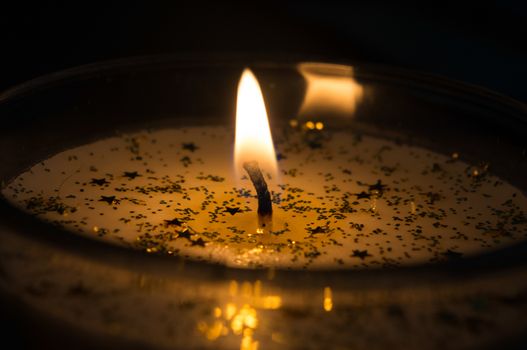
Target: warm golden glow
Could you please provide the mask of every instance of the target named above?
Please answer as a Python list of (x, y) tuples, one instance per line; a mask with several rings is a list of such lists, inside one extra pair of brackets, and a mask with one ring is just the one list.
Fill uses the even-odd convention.
[(237, 175), (243, 174), (243, 162), (257, 161), (262, 171), (271, 175), (275, 176), (277, 172), (277, 166), (276, 157), (263, 96), (258, 82), (251, 70), (245, 69), (241, 77), (238, 87), (238, 92), (236, 110), (236, 122), (235, 145), (234, 155), (235, 161), (235, 170)]
[(231, 297), (235, 297), (237, 295), (238, 289), (238, 283), (236, 281), (232, 280), (229, 285), (229, 293)]
[(236, 313), (237, 309), (236, 305), (232, 303), (228, 303), (225, 308), (225, 319), (228, 320), (232, 319), (232, 318)]
[(198, 323), (198, 330), (200, 330), (205, 336), (208, 340), (214, 340), (225, 334), (225, 328), (222, 322), (220, 321), (216, 321), (210, 326), (203, 322)]
[(323, 306), (324, 310), (328, 312), (332, 310), (333, 308), (332, 291), (330, 287), (325, 287), (324, 290), (324, 295)]
[[(218, 306), (212, 309), (212, 318), (210, 323), (203, 321), (198, 323), (197, 328), (208, 340), (213, 341), (231, 334), (241, 337), (240, 350), (257, 350), (259, 347), (259, 341), (254, 339), (260, 322), (258, 314), (259, 310), (278, 310), (282, 305), (282, 298), (278, 295), (266, 294), (262, 283), (259, 279), (252, 283), (246, 281), (241, 284), (233, 280), (228, 287), (228, 292), (230, 301), (225, 304), (223, 308)], [(273, 333), (273, 340), (278, 343), (284, 343), (284, 338), (282, 334), (277, 333)]]
[[(346, 115), (352, 115), (356, 108), (357, 103), (361, 100), (364, 94), (364, 89), (353, 77), (353, 71), (352, 67), (334, 64), (312, 63), (303, 63), (298, 65), (298, 69), (306, 81), (306, 90), (303, 102), (298, 115), (309, 117), (320, 115), (326, 116), (331, 114)], [(314, 129), (307, 125), (306, 125), (308, 129)]]
[(280, 296), (273, 295), (275, 296), (267, 296), (262, 298), (261, 301), (261, 307), (264, 309), (277, 309), (281, 308), (282, 300)]
[(231, 322), (231, 328), (234, 334), (242, 334), (243, 330), (247, 327), (253, 329), (257, 328), (258, 324), (257, 312), (254, 308), (247, 304), (246, 304), (241, 307), (239, 311), (233, 318)]
[(259, 342), (253, 340), (253, 330), (248, 328), (244, 330), (242, 340), (240, 347), (240, 350), (258, 350), (259, 346)]

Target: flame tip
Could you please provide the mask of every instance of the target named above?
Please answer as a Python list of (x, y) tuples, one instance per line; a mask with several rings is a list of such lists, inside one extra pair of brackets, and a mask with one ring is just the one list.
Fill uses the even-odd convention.
[(244, 162), (257, 160), (265, 171), (275, 174), (277, 170), (276, 167), (276, 158), (267, 113), (263, 96), (260, 86), (256, 77), (250, 68), (246, 67), (242, 72), (238, 86), (238, 94), (236, 108), (235, 158), (236, 173), (240, 172)]

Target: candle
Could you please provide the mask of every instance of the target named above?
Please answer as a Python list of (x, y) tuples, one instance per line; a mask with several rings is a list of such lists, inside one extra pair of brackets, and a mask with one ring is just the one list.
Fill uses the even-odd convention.
[(328, 129), (322, 120), (291, 120), (287, 126), (270, 129), (263, 97), (255, 76), (246, 70), (239, 83), (236, 130), (218, 126), (202, 126), (141, 130), (103, 139), (64, 151), (34, 165), (11, 181), (2, 191), (3, 195), (21, 209), (75, 233), (151, 253), (165, 254), (247, 268), (260, 267), (303, 269), (391, 267), (436, 262), (474, 255), (515, 243), (525, 238), (527, 200), (521, 191), (505, 181), (491, 174), (488, 164), (470, 164), (463, 161), (463, 154), (444, 155), (419, 147), (400, 143), (350, 130)]
[(2, 164), (2, 194), (12, 205), (3, 202), (0, 253), (0, 287), (5, 302), (13, 306), (13, 320), (31, 318), (31, 327), (21, 326), (34, 347), (62, 348), (79, 346), (120, 349), (125, 347), (170, 348), (355, 348), (384, 349), (394, 345), (417, 350), (425, 343), (433, 347), (460, 347), (480, 348), (522, 335), (525, 327), (525, 170), (523, 107), (463, 85), (394, 70), (315, 63), (255, 65), (254, 74), (242, 71), (242, 65), (190, 64), (157, 58), (81, 68), (29, 83), (0, 96), (0, 114), (4, 116)]

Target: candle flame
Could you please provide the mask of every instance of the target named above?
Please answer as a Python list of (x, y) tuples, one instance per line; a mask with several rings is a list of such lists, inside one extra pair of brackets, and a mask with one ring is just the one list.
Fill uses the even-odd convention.
[(243, 172), (243, 163), (246, 162), (256, 161), (263, 172), (275, 176), (277, 172), (277, 163), (266, 109), (262, 92), (259, 84), (255, 76), (250, 69), (245, 69), (242, 75), (238, 86), (236, 112), (235, 155), (234, 153), (236, 174), (239, 175)]

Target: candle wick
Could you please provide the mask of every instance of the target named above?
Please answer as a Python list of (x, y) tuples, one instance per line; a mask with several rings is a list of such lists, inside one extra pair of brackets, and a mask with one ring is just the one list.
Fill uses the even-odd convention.
[(267, 186), (267, 184), (259, 167), (257, 161), (251, 161), (249, 162), (244, 162), (243, 167), (247, 172), (256, 190), (258, 199), (258, 214), (263, 215), (272, 215), (272, 207), (271, 196)]

